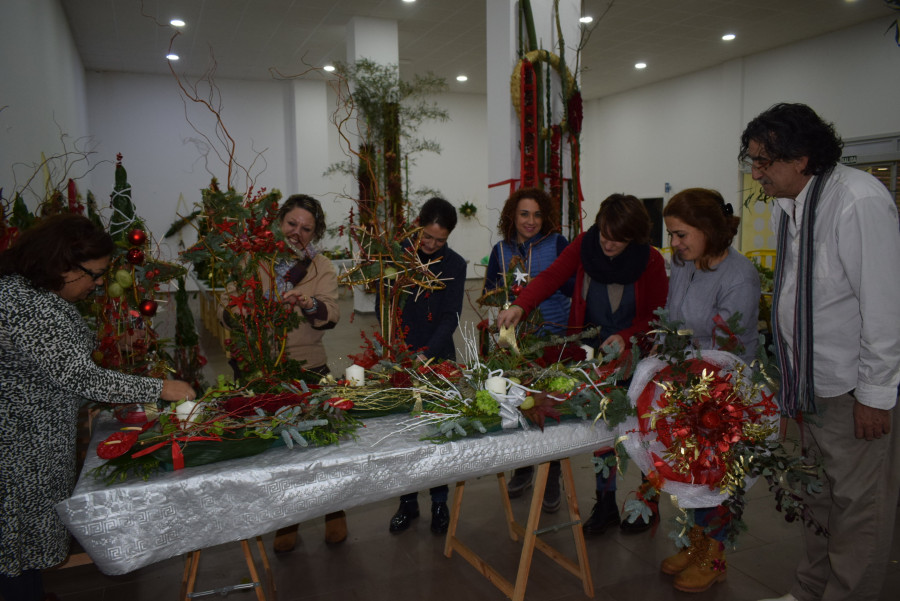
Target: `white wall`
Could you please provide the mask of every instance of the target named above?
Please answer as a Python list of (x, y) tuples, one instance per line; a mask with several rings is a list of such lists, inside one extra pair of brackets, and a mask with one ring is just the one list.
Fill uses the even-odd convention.
[(717, 189), (737, 207), (742, 200), (737, 160), (740, 134), (748, 121), (776, 102), (805, 102), (836, 125), (837, 132), (845, 139), (900, 131), (900, 49), (886, 33), (886, 19), (880, 19), (864, 24), (603, 99), (586, 103), (583, 142), (583, 169), (586, 215), (593, 216), (603, 198), (613, 192), (627, 192), (641, 197), (664, 196), (665, 182), (671, 183), (673, 193), (685, 188), (699, 186)]
[(442, 148), (441, 154), (425, 153), (417, 157), (415, 167), (411, 169), (411, 188), (428, 187), (436, 190), (457, 208), (465, 202), (470, 202), (478, 208), (474, 218), (469, 219), (460, 215), (457, 227), (449, 238), (449, 246), (469, 262), (468, 277), (482, 276), (484, 272), (476, 272), (474, 267), (490, 250), (489, 233), (482, 224), (493, 230), (499, 217), (499, 214), (490, 214), (487, 208), (488, 156), (488, 147), (485, 135), (487, 128), (487, 113), (486, 96), (455, 94), (443, 94), (436, 101), (449, 112), (450, 119), (443, 123), (425, 123), (419, 130), (420, 137), (437, 140)]
[[(108, 206), (108, 198), (114, 184), (113, 171), (116, 154), (121, 152), (132, 190), (132, 199), (166, 256), (174, 256), (162, 236), (179, 214), (188, 214), (201, 199), (200, 191), (215, 176), (223, 188), (228, 180), (228, 141), (217, 129), (213, 114), (199, 104), (183, 102), (173, 77), (112, 73), (89, 72), (87, 77), (89, 120), (97, 145), (98, 156), (107, 160), (92, 173), (91, 187), (101, 207)], [(214, 100), (228, 133), (234, 141), (234, 165), (231, 182), (238, 192), (246, 192), (251, 184), (284, 192), (288, 181), (285, 156), (288, 152), (286, 118), (289, 84), (282, 82), (253, 82), (218, 80)], [(179, 208), (180, 194), (186, 202)], [(208, 90), (201, 90), (201, 96), (207, 97)]]
[[(716, 187), (733, 203), (741, 200), (736, 159), (740, 133), (748, 120), (778, 100), (807, 102), (835, 124), (844, 139), (899, 131), (900, 50), (886, 33), (883, 19), (586, 104), (583, 140), (583, 182), (586, 216), (593, 217), (602, 198), (618, 190), (642, 196), (663, 196), (666, 181), (675, 191), (692, 186)], [(183, 193), (189, 211), (213, 173), (222, 181), (227, 177), (221, 161), (204, 162), (204, 153), (191, 141), (201, 138), (188, 124), (175, 82), (170, 77), (112, 73), (83, 73), (61, 10), (55, 0), (0, 2), (0, 22), (18, 24), (0, 35), (1, 55), (17, 57), (0, 64), (0, 155), (0, 183), (7, 197), (13, 188), (11, 164), (38, 161), (41, 153), (61, 152), (60, 129), (72, 139), (90, 134), (102, 163), (79, 186), (82, 192), (90, 187), (103, 205), (113, 184), (112, 167), (116, 152), (123, 153), (139, 211), (158, 239), (176, 217), (178, 197)], [(224, 122), (236, 141), (238, 162), (249, 167), (260, 151), (262, 158), (250, 169), (258, 186), (320, 195), (332, 225), (346, 221), (350, 204), (340, 197), (355, 194), (355, 184), (340, 178), (321, 178), (320, 168), (342, 158), (334, 127), (329, 124), (336, 96), (310, 83), (219, 81)], [(442, 155), (422, 155), (412, 175), (414, 185), (434, 187), (457, 206), (469, 200), (479, 208), (476, 220), (462, 219), (450, 242), (470, 263), (470, 275), (480, 273), (471, 269), (494, 243), (497, 216), (487, 211), (488, 160), (486, 99), (482, 96), (446, 94), (439, 101), (451, 113), (449, 123), (423, 125), (421, 134), (441, 141)], [(209, 117), (195, 107), (188, 108), (193, 120), (209, 136), (213, 131)], [(234, 182), (242, 192), (247, 184), (242, 177)]]
[[(90, 72), (87, 77), (89, 116), (99, 156), (111, 162), (100, 165), (91, 175), (91, 188), (104, 207), (113, 184), (113, 163), (116, 153), (122, 153), (138, 211), (169, 257), (178, 249), (160, 237), (179, 214), (189, 213), (214, 174), (222, 184), (228, 175), (223, 160), (225, 145), (215, 136), (216, 124), (207, 109), (188, 102), (187, 113), (196, 130), (188, 122), (176, 82), (172, 77)], [(223, 123), (235, 142), (236, 162), (248, 169), (256, 187), (277, 188), (286, 196), (299, 191), (314, 195), (321, 199), (330, 225), (347, 222), (351, 203), (346, 197), (356, 193), (355, 183), (344, 178), (321, 176), (330, 163), (344, 159), (335, 127), (330, 122), (337, 97), (321, 82), (252, 82), (217, 80)], [(419, 136), (439, 140), (443, 150), (440, 155), (422, 154), (411, 171), (412, 187), (427, 186), (437, 190), (457, 206), (469, 200), (481, 208), (479, 218), (485, 214), (486, 148), (480, 141), (485, 127), (485, 100), (482, 96), (447, 94), (439, 102), (450, 114), (449, 122), (424, 124)], [(476, 263), (484, 255), (479, 243), (471, 243), (483, 230), (463, 219), (450, 244)], [(239, 171), (232, 180), (237, 191), (245, 191), (249, 180)], [(211, 140), (219, 155), (206, 151)], [(177, 206), (181, 194), (187, 205)], [(327, 246), (338, 244), (329, 238)]]
[[(84, 80), (84, 71), (64, 14), (57, 0), (4, 0), (0, 5), (0, 22), (3, 26), (0, 42), (0, 183), (4, 198), (9, 198), (34, 173), (43, 152), (48, 158), (68, 151), (89, 149)], [(44, 178), (42, 174), (35, 181), (33, 188), (38, 196), (27, 193), (22, 194), (33, 208), (43, 198)], [(54, 182), (65, 184), (64, 160), (51, 162), (51, 176)], [(82, 165), (75, 165), (70, 176), (82, 175), (86, 167)], [(73, 163), (76, 158), (73, 154), (68, 161)]]

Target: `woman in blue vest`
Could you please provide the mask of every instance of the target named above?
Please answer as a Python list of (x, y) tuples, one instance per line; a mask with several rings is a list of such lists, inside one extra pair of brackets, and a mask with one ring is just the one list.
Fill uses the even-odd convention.
[[(556, 232), (558, 225), (557, 213), (551, 199), (547, 193), (537, 188), (521, 188), (513, 193), (504, 204), (498, 226), (498, 231), (503, 238), (491, 251), (482, 295), (507, 286), (507, 273), (514, 258), (519, 257), (512, 268), (519, 284), (524, 287), (537, 275), (552, 264), (568, 244), (567, 238)], [(564, 334), (568, 323), (573, 279), (539, 304), (541, 323), (535, 333), (539, 335)], [(542, 508), (548, 513), (556, 511), (560, 505), (560, 495), (558, 482), (559, 462), (553, 461)], [(533, 482), (533, 466), (516, 469), (508, 485), (509, 497), (519, 497)], [(501, 297), (504, 302), (511, 302), (515, 296), (510, 289)]]
[[(482, 295), (506, 286), (506, 275), (514, 256), (518, 258), (512, 272), (521, 274), (519, 282), (523, 287), (534, 277), (552, 264), (568, 244), (565, 237), (555, 231), (559, 228), (557, 212), (548, 193), (536, 188), (522, 188), (512, 193), (503, 206), (497, 230), (503, 239), (493, 247), (488, 264)], [(540, 304), (542, 323), (537, 334), (565, 334), (569, 313), (572, 282), (568, 282), (564, 288), (554, 293)], [(515, 296), (509, 289), (503, 299), (510, 303)]]

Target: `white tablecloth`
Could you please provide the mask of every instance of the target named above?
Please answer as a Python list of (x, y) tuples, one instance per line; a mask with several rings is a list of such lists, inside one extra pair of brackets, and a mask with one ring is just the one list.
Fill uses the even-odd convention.
[[(154, 475), (149, 481), (135, 479), (109, 487), (83, 473), (71, 497), (56, 507), (63, 521), (102, 572), (113, 575), (127, 573), (141, 567), (197, 549), (248, 538), (332, 512), (439, 485), (448, 484), (535, 463), (577, 455), (611, 443), (615, 435), (604, 425), (575, 420), (547, 426), (543, 432), (537, 429), (503, 431), (443, 444), (421, 441), (421, 428), (393, 435), (409, 417), (404, 415), (370, 419), (358, 432), (358, 438), (331, 447), (298, 449), (276, 448), (256, 456)], [(98, 421), (84, 472), (102, 463), (95, 453), (96, 444), (121, 426), (110, 417)]]

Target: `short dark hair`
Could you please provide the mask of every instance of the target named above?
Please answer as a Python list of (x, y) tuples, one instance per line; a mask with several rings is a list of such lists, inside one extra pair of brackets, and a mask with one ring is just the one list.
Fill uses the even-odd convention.
[(448, 231), (448, 233), (452, 232), (457, 223), (457, 213), (455, 207), (448, 201), (439, 197), (432, 197), (423, 204), (418, 214), (417, 223), (419, 227), (424, 227), (432, 224), (436, 224)]
[(323, 236), (326, 229), (326, 222), (324, 212), (318, 200), (310, 196), (303, 194), (295, 194), (287, 198), (282, 204), (278, 212), (278, 220), (280, 224), (289, 212), (297, 208), (301, 208), (308, 211), (314, 217), (315, 225), (313, 236), (313, 241), (319, 241)]
[(618, 242), (635, 242), (639, 244), (648, 244), (650, 240), (650, 235), (652, 224), (648, 211), (641, 200), (634, 196), (620, 193), (614, 193), (603, 200), (596, 216), (595, 222), (604, 238)]
[(112, 256), (115, 246), (111, 236), (87, 217), (70, 213), (61, 213), (44, 218), (35, 225), (21, 233), (9, 248), (0, 254), (0, 275), (18, 274), (29, 280), (32, 286), (52, 291), (61, 290), (65, 284), (63, 274), (76, 269), (82, 262)]
[(498, 231), (505, 241), (510, 241), (516, 239), (515, 217), (519, 202), (524, 199), (532, 199), (538, 204), (542, 217), (542, 225), (540, 234), (544, 235), (559, 228), (557, 211), (549, 195), (541, 189), (531, 187), (529, 188), (521, 188), (512, 193), (505, 203), (503, 207), (498, 225)]
[[(684, 223), (701, 231), (705, 237), (704, 255), (697, 262), (697, 266), (704, 271), (708, 271), (710, 260), (721, 255), (731, 244), (738, 231), (740, 218), (732, 214), (726, 214), (726, 204), (721, 194), (715, 190), (700, 188), (690, 188), (681, 191), (673, 196), (663, 210), (663, 217), (672, 217), (678, 219)], [(682, 262), (676, 253), (673, 259), (679, 266)]]
[(748, 147), (751, 140), (756, 142), (764, 148), (769, 158), (775, 160), (793, 160), (807, 156), (808, 162), (803, 172), (806, 175), (819, 175), (827, 171), (839, 162), (842, 152), (843, 142), (835, 131), (833, 124), (825, 121), (807, 105), (799, 103), (780, 103), (771, 107), (749, 122), (742, 135), (739, 159), (744, 161), (748, 156)]

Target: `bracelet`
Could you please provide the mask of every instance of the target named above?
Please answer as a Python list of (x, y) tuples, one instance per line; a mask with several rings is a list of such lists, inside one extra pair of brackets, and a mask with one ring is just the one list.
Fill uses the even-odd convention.
[(308, 314), (312, 314), (316, 312), (318, 308), (318, 302), (316, 298), (315, 297), (311, 297), (313, 304), (311, 308), (307, 309), (306, 308), (302, 309), (303, 313)]

